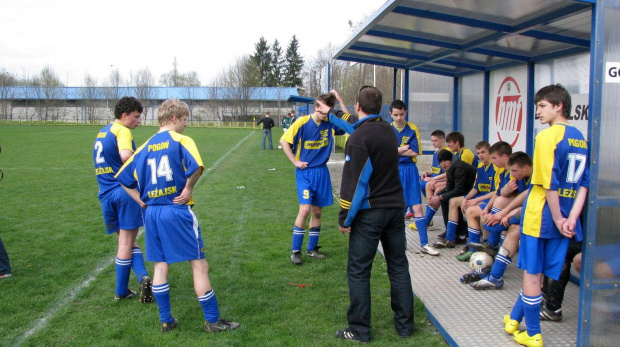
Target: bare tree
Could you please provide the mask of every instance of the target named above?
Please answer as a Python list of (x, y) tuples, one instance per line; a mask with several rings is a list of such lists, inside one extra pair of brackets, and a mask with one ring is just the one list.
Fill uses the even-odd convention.
[(115, 69), (116, 70), (111, 71), (106, 81), (106, 87), (104, 90), (104, 94), (106, 101), (108, 107), (113, 119), (114, 117), (114, 109), (117, 102), (121, 97), (121, 88), (123, 85), (123, 80), (119, 70)]
[(63, 97), (63, 85), (52, 68), (48, 66), (42, 69), (38, 76), (35, 76), (30, 83), (35, 87), (37, 99), (35, 106), (36, 108), (36, 112), (40, 120), (46, 121), (49, 120), (57, 120), (59, 115), (57, 108), (60, 104)]
[(11, 104), (9, 100), (13, 98), (15, 92), (15, 88), (18, 84), (18, 80), (13, 75), (9, 73), (3, 68), (0, 72), (0, 118), (5, 119), (12, 119), (12, 111)]
[(190, 109), (190, 117), (193, 117), (193, 113), (194, 101), (197, 97), (201, 95), (199, 87), (200, 87), (200, 81), (197, 73), (194, 71), (187, 74), (183, 77), (182, 95), (185, 101), (188, 105)]
[(83, 108), (86, 121), (90, 124), (94, 124), (97, 118), (97, 103), (101, 95), (101, 90), (97, 86), (97, 80), (91, 75), (87, 74), (84, 78), (84, 87), (80, 91), (81, 96), (83, 103)]
[(142, 101), (143, 104), (145, 104), (144, 111), (144, 118), (148, 120), (148, 113), (149, 105), (154, 98), (155, 90), (154, 88), (155, 82), (154, 76), (148, 67), (146, 67), (136, 73), (131, 73), (131, 83), (134, 87), (136, 98)]
[(247, 55), (238, 59), (228, 70), (226, 74), (226, 93), (227, 99), (231, 101), (232, 115), (236, 120), (249, 115), (249, 107), (250, 101), (256, 92), (256, 88), (252, 88), (260, 82), (260, 74), (254, 63), (253, 64)]

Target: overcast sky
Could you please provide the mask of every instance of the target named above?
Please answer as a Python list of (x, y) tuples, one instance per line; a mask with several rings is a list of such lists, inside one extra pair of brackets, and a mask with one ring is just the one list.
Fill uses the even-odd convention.
[(307, 60), (316, 57), (315, 52), (325, 47), (329, 41), (339, 48), (353, 34), (348, 23), (350, 19), (354, 24), (373, 14), (384, 4), (386, 0), (312, 0), (308, 1), (288, 0), (178, 0), (174, 1), (152, 0), (110, 0), (102, 1), (80, 0), (0, 0), (0, 68), (21, 77), (38, 74), (44, 66), (51, 66), (62, 81), (69, 86), (82, 85), (86, 73), (93, 75), (101, 85), (112, 69), (118, 68), (124, 77), (145, 67), (149, 67), (158, 82), (161, 74), (171, 70), (174, 57), (181, 72), (197, 71), (203, 85), (207, 84), (221, 71), (241, 56), (254, 53), (254, 45), (262, 36), (271, 44), (277, 38), (284, 52), (294, 34), (300, 43), (300, 54)]

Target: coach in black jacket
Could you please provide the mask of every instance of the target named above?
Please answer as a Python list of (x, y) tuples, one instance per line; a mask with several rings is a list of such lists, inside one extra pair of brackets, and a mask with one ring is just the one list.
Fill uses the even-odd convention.
[[(454, 197), (467, 195), (472, 188), (475, 182), (477, 170), (471, 165), (459, 159), (448, 150), (444, 149), (438, 153), (438, 160), (440, 165), (446, 172), (447, 178), (446, 187), (434, 196), (428, 199), (428, 204), (436, 209), (441, 203), (445, 225), (448, 226), (448, 222), (449, 200)], [(434, 246), (454, 248), (455, 235), (447, 235), (445, 239), (433, 245)], [(459, 222), (462, 222), (462, 214), (459, 212)], [(438, 244), (444, 242), (443, 246)], [(451, 244), (445, 241), (451, 241)]]
[(405, 228), (403, 214), (405, 204), (398, 169), (398, 141), (391, 125), (381, 119), (380, 115), (382, 96), (379, 90), (373, 87), (364, 86), (358, 93), (355, 109), (360, 120), (354, 124), (355, 130), (346, 144), (340, 196), (339, 230), (344, 234), (349, 233), (349, 247), (347, 271), (350, 301), (347, 316), (349, 326), (335, 333), (339, 338), (364, 342), (370, 341), (371, 314), (370, 277), (373, 262), (379, 241), (381, 241), (388, 269), (388, 274), (391, 285), (391, 305), (394, 312), (394, 322), (397, 333), (402, 337), (410, 336), (413, 329), (413, 295), (405, 250)]

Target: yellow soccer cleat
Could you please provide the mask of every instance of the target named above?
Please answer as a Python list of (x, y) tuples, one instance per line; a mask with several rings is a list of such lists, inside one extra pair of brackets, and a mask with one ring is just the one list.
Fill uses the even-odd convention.
[(508, 314), (503, 317), (503, 322), (505, 326), (504, 330), (505, 330), (506, 333), (513, 335), (518, 328), (520, 323), (518, 321), (510, 319), (510, 315)]
[(529, 336), (527, 332), (528, 331), (518, 331), (513, 334), (514, 341), (515, 340), (518, 344), (530, 347), (543, 347), (543, 341), (542, 336), (540, 333), (533, 336)]
[[(409, 226), (412, 230), (417, 231), (418, 231), (417, 227), (415, 223), (411, 223), (410, 225), (409, 223)], [(427, 228), (433, 227), (435, 222), (431, 221), (430, 226), (429, 224)]]

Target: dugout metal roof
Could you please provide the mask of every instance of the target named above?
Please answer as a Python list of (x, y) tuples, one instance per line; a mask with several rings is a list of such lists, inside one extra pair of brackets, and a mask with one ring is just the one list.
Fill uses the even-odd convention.
[(334, 59), (372, 64), (455, 77), (590, 51), (591, 9), (594, 0), (389, 0), (334, 54)]

